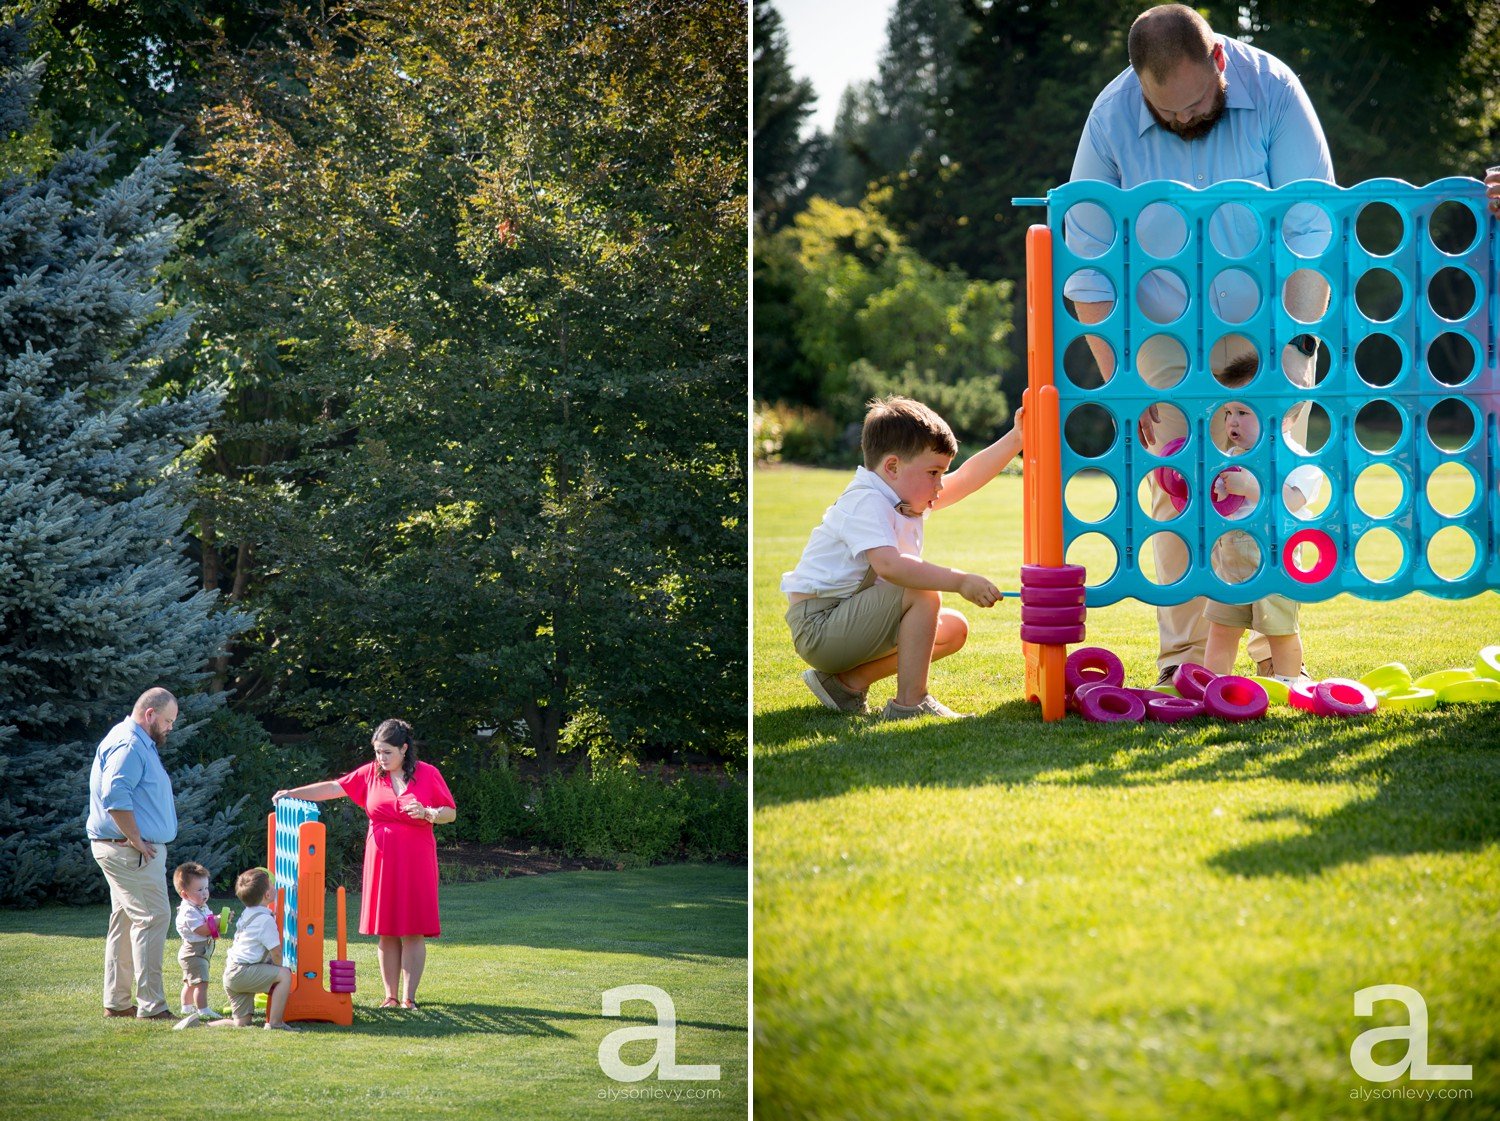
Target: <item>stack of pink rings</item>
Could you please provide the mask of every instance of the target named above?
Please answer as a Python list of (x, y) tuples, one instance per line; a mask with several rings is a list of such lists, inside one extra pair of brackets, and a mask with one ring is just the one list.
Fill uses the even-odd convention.
[(1021, 621), (1020, 636), (1023, 642), (1041, 645), (1065, 645), (1083, 642), (1085, 638), (1085, 570), (1082, 565), (1023, 565), (1021, 571)]

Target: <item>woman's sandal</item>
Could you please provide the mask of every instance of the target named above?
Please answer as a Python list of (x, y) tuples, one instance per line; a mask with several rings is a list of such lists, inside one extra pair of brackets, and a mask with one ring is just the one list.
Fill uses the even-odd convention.
[(402, 1008), (413, 1010), (418, 1010), (418, 1006), (414, 1000), (408, 999), (402, 1003)]
[(392, 1008), (400, 1006), (400, 1002), (395, 997), (386, 997), (379, 1007), (382, 1008)]

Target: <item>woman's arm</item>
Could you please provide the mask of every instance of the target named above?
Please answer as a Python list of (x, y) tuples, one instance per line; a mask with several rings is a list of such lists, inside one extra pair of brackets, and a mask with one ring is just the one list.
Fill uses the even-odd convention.
[(328, 780), (323, 782), (314, 783), (295, 788), (278, 790), (273, 795), (273, 803), (285, 798), (295, 798), (314, 802), (334, 799), (344, 795), (344, 790), (336, 780)]
[(404, 812), (414, 820), (425, 821), (434, 825), (450, 823), (456, 819), (456, 809), (448, 806), (425, 806), (415, 802), (404, 807)]

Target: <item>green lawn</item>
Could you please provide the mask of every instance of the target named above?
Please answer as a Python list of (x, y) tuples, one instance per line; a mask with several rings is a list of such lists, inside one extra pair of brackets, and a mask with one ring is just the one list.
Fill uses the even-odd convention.
[[(444, 937), (431, 942), (419, 1012), (377, 1009), (381, 993), (373, 939), (357, 937), (351, 945), (360, 989), (352, 1028), (310, 1024), (302, 1035), (210, 1029), (172, 1032), (169, 1025), (101, 1017), (102, 947), (108, 909), (97, 906), (0, 913), (0, 1044), (5, 1074), (0, 1081), (0, 1117), (47, 1119), (357, 1118), (614, 1118), (630, 1116), (744, 1117), (747, 1098), (747, 910), (745, 869), (719, 865), (674, 865), (627, 872), (575, 872), (443, 887)], [(653, 984), (673, 996), (678, 1020), (677, 1063), (720, 1065), (720, 1081), (613, 1082), (598, 1065), (598, 1045), (611, 1030), (656, 1022), (647, 1004), (628, 1003), (619, 1019), (602, 1016), (602, 992), (617, 985)], [(621, 1051), (627, 1064), (647, 1062), (654, 1043), (634, 1040)], [(167, 954), (169, 1000), (176, 1006), (175, 939)], [(222, 948), (212, 965), (211, 990), (221, 1000)], [(352, 927), (358, 899), (349, 898)]]
[[(1074, 717), (1050, 726), (1021, 698), (1023, 670), (1014, 600), (984, 612), (949, 596), (971, 619), (970, 646), (933, 670), (933, 695), (979, 720), (889, 725), (823, 711), (805, 689), (785, 629), (777, 583), (846, 479), (844, 473), (785, 468), (755, 474), (755, 1095), (760, 1118), (1269, 1118), (1500, 1117), (1500, 711), (1480, 705), (1341, 723), (1281, 711), (1257, 725), (1091, 726)], [(1303, 608), (1307, 663), (1317, 676), (1355, 676), (1381, 662), (1402, 659), (1417, 673), (1465, 663), (1500, 638), (1500, 594), (1459, 603), (1416, 597), (1384, 604), (1344, 598)], [(1367, 1083), (1350, 1067), (1349, 1046), (1362, 1030), (1407, 1020), (1401, 1006), (1382, 1002), (1375, 1017), (1354, 1017), (1354, 991), (1390, 982), (1421, 991), (1432, 1019), (1428, 1062), (1473, 1065), (1472, 1081)], [(1022, 484), (1008, 476), (928, 524), (926, 556), (1018, 586)], [(1130, 684), (1155, 682), (1153, 611), (1129, 601), (1090, 612), (1089, 639), (1122, 655)], [(1427, 1101), (1354, 1096), (1399, 1091), (1471, 1092), (1471, 1098)], [(1376, 1060), (1397, 1062), (1405, 1044), (1379, 1045)], [(876, 710), (894, 691), (889, 681), (871, 691)]]

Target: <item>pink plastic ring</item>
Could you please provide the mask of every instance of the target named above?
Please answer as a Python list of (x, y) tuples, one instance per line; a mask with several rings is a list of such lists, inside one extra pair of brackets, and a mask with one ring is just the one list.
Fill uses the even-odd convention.
[(1192, 663), (1184, 663), (1178, 667), (1173, 677), (1172, 683), (1182, 698), (1201, 700), (1207, 685), (1217, 676), (1200, 664)]
[(1021, 641), (1038, 645), (1063, 645), (1084, 642), (1086, 635), (1085, 625), (1065, 626), (1048, 626), (1023, 624), (1020, 628)]
[(1100, 688), (1111, 688), (1115, 686), (1105, 681), (1091, 681), (1081, 685), (1075, 690), (1068, 693), (1067, 698), (1067, 706), (1071, 711), (1080, 712), (1082, 700), (1088, 693)]
[(1021, 610), (1021, 623), (1027, 625), (1056, 626), (1075, 626), (1084, 624), (1086, 617), (1086, 606), (1039, 606), (1023, 603)]
[(1084, 566), (1067, 564), (1053, 566), (1032, 564), (1026, 564), (1021, 567), (1021, 581), (1023, 586), (1044, 587), (1082, 587), (1086, 581), (1086, 571)]
[[(1247, 501), (1245, 496), (1237, 494), (1228, 494), (1222, 499), (1212, 499), (1212, 506), (1218, 514), (1225, 517), (1231, 516), (1241, 509)], [(1220, 478), (1232, 472), (1243, 472), (1243, 468), (1236, 466), (1230, 466), (1220, 473)]]
[[(1332, 538), (1324, 531), (1308, 528), (1292, 534), (1285, 542), (1282, 553), (1282, 563), (1288, 574), (1299, 582), (1307, 584), (1317, 583), (1327, 578), (1337, 565), (1337, 548)], [(1317, 550), (1319, 558), (1311, 570), (1304, 572), (1294, 564), (1294, 554), (1297, 547), (1304, 543), (1313, 545)]]
[(1142, 700), (1122, 688), (1102, 684), (1086, 692), (1079, 702), (1079, 709), (1084, 718), (1094, 722), (1140, 722), (1145, 718), (1146, 706)]
[(1313, 690), (1313, 710), (1316, 715), (1348, 717), (1373, 714), (1377, 709), (1378, 703), (1373, 691), (1363, 684), (1350, 679), (1331, 678), (1318, 683)]
[(1182, 698), (1158, 695), (1146, 703), (1147, 718), (1151, 721), (1172, 724), (1183, 720), (1195, 718), (1204, 714), (1204, 705), (1200, 701)]
[(1306, 684), (1294, 684), (1289, 687), (1288, 700), (1292, 707), (1310, 712), (1314, 711), (1314, 690), (1317, 683), (1308, 683)]
[(1103, 647), (1083, 647), (1070, 653), (1065, 661), (1064, 676), (1065, 691), (1071, 693), (1088, 684), (1108, 684), (1114, 686), (1122, 686), (1124, 679), (1124, 667), (1118, 656)]
[(1206, 713), (1217, 718), (1235, 722), (1264, 718), (1269, 707), (1269, 699), (1265, 689), (1257, 683), (1238, 675), (1222, 675), (1209, 682), (1204, 691), (1202, 700)]
[(1153, 688), (1134, 687), (1122, 686), (1129, 692), (1138, 697), (1149, 706), (1151, 701), (1160, 698), (1164, 695)]
[(1023, 607), (1028, 606), (1058, 607), (1067, 606), (1081, 606), (1085, 604), (1086, 590), (1082, 587), (1030, 587), (1023, 585), (1020, 596)]

